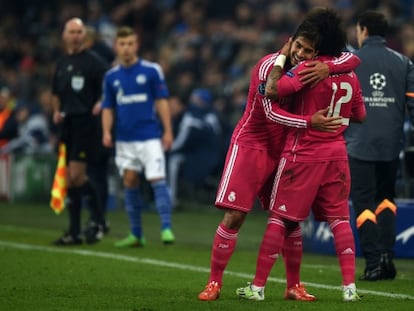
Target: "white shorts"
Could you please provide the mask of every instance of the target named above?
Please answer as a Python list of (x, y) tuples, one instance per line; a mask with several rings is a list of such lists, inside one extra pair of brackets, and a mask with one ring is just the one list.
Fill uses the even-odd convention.
[(127, 169), (139, 172), (144, 172), (147, 180), (166, 178), (166, 171), (165, 156), (160, 139), (152, 139), (141, 142), (116, 142), (116, 151), (115, 162), (121, 176), (123, 175), (123, 171)]

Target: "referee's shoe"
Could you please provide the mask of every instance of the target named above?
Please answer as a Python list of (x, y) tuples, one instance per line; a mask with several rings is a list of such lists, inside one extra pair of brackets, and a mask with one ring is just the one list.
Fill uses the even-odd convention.
[(104, 235), (104, 226), (96, 224), (95, 222), (91, 221), (90, 221), (84, 231), (85, 240), (87, 244), (94, 244), (102, 240), (102, 239)]

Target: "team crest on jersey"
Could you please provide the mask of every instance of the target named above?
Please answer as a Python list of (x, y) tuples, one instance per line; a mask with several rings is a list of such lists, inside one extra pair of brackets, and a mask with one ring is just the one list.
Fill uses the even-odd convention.
[(71, 86), (73, 90), (78, 91), (82, 90), (84, 86), (85, 80), (83, 76), (73, 76), (71, 80)]
[(267, 83), (263, 82), (259, 84), (258, 87), (258, 93), (263, 96), (265, 96), (265, 88), (266, 84)]
[(235, 192), (231, 191), (233, 192), (230, 192), (228, 196), (228, 200), (231, 202), (234, 202), (236, 200), (236, 196)]
[(137, 75), (136, 80), (137, 84), (142, 84), (146, 83), (147, 78), (146, 77), (146, 76), (142, 74), (138, 74), (140, 75)]

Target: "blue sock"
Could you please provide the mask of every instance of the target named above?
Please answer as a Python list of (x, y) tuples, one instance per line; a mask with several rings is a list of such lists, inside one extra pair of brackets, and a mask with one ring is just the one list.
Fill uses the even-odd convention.
[(130, 224), (131, 231), (136, 237), (141, 238), (142, 236), (142, 228), (141, 213), (143, 205), (143, 201), (140, 193), (139, 188), (124, 188), (125, 202), (125, 206), (128, 216)]
[(165, 180), (161, 180), (163, 181), (158, 181), (152, 184), (154, 195), (155, 205), (160, 217), (161, 223), (161, 229), (171, 228), (171, 215), (172, 205), (170, 193)]

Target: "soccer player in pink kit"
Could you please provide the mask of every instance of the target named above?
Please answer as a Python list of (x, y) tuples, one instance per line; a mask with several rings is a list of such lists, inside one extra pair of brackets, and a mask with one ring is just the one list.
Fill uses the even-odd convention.
[[(349, 221), (349, 208), (348, 201), (350, 189), (350, 176), (347, 153), (343, 134), (350, 121), (363, 122), (366, 113), (359, 82), (354, 72), (331, 75), (312, 88), (305, 87), (299, 79), (298, 72), (306, 66), (304, 62), (283, 75), (283, 65), (290, 47), (288, 43), (282, 49), (269, 76), (266, 86), (266, 96), (273, 99), (295, 94), (291, 107), (293, 113), (308, 115), (328, 106), (328, 116), (340, 116), (342, 125), (339, 129), (333, 132), (326, 132), (289, 128), (273, 186), (268, 223), (260, 248), (254, 280), (249, 286), (237, 289), (236, 293), (241, 297), (256, 300), (263, 300), (265, 284), (275, 261), (284, 247), (285, 239), (297, 230), (298, 223), (306, 219), (312, 207), (315, 219), (328, 222), (334, 236), (335, 246), (342, 274), (343, 301), (354, 301), (358, 299), (355, 284), (355, 251), (354, 240)], [(315, 9), (309, 13), (304, 22), (299, 26), (298, 31), (306, 30), (315, 43), (315, 51), (319, 53), (319, 60), (328, 61), (341, 54), (346, 42), (346, 35), (341, 26), (341, 21), (335, 11), (328, 9)]]
[[(235, 248), (239, 231), (247, 215), (253, 207), (256, 197), (258, 197), (264, 209), (268, 209), (274, 175), (284, 143), (285, 130), (286, 126), (304, 129), (312, 127), (316, 129), (327, 131), (333, 131), (340, 126), (336, 122), (339, 117), (325, 117), (327, 109), (322, 109), (312, 115), (301, 116), (292, 114), (278, 107), (278, 102), (265, 98), (265, 85), (278, 53), (274, 53), (265, 56), (258, 62), (252, 71), (246, 109), (234, 130), (226, 158), (226, 162), (216, 197), (215, 206), (224, 210), (224, 216), (216, 231), (213, 242), (211, 257), (211, 266), (209, 280), (205, 288), (198, 296), (199, 300), (209, 301), (218, 299), (222, 286), (223, 274)], [(315, 300), (314, 296), (307, 293), (300, 281), (300, 267), (302, 252), (302, 240), (299, 224), (285, 239), (283, 253), (286, 265), (287, 289), (285, 295), (285, 299), (304, 300)], [(303, 76), (305, 81), (309, 84), (328, 76), (328, 72), (347, 72), (359, 65), (359, 59), (348, 52), (341, 57), (324, 64), (318, 63), (317, 67), (305, 69), (307, 75)], [(290, 63), (288, 67), (295, 65), (300, 61), (314, 58), (314, 49), (305, 40), (306, 33), (297, 32), (293, 37), (294, 43), (289, 53)]]

